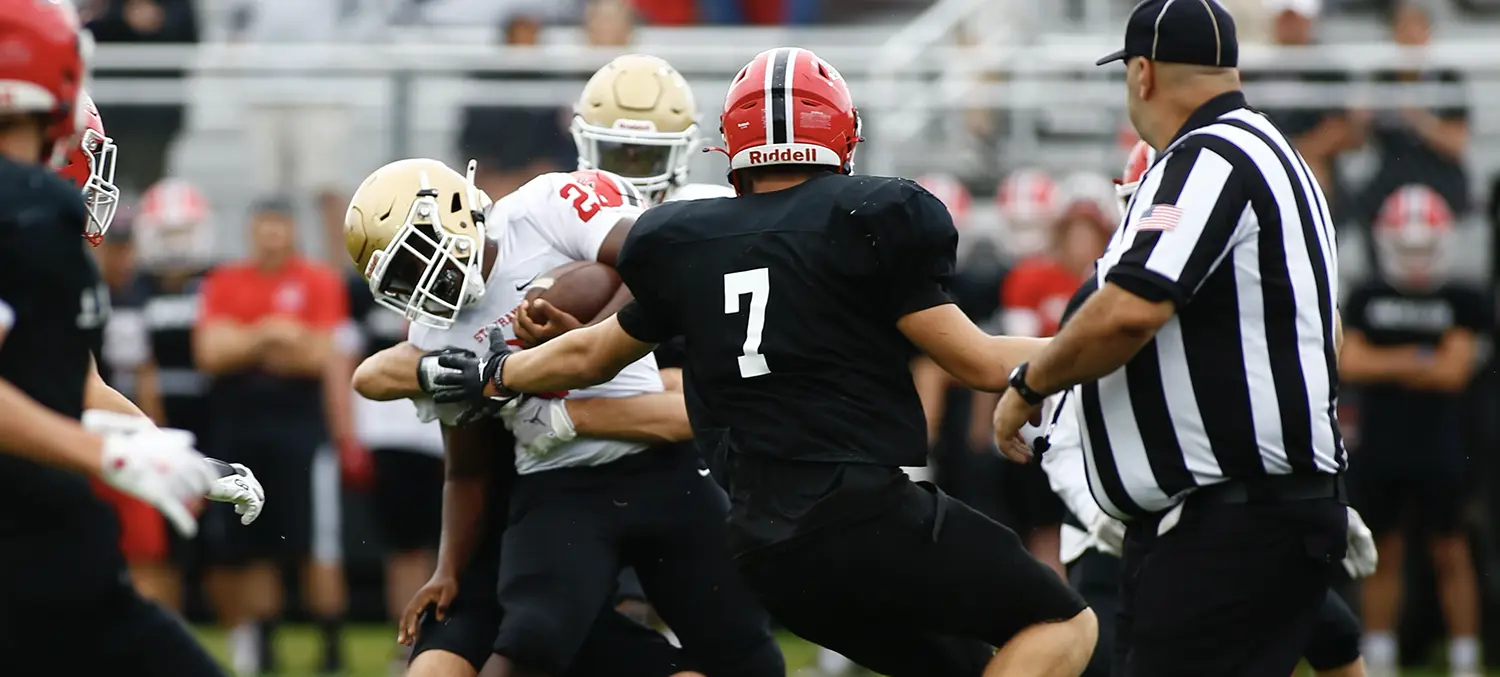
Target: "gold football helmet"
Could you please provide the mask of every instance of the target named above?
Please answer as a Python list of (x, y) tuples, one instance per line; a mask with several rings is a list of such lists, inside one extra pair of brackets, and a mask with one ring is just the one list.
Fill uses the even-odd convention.
[(697, 141), (697, 109), (691, 90), (680, 74), (664, 60), (650, 55), (630, 54), (616, 58), (592, 76), (575, 106), (571, 130), (577, 147), (580, 169), (600, 169), (620, 175), (636, 186), (654, 204), (660, 202), (671, 187), (685, 183), (690, 155)]
[(474, 186), (475, 163), (471, 160), (465, 177), (436, 159), (406, 159), (386, 164), (367, 177), (354, 194), (345, 216), (345, 246), (352, 260), (367, 280), (377, 303), (401, 313), (415, 323), (439, 329), (450, 328), (460, 310), (484, 295), (486, 267), (484, 210), (488, 201)]

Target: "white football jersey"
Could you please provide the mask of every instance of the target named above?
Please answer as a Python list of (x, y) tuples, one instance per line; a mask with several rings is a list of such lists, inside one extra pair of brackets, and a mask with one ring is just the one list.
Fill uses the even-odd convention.
[(735, 197), (737, 192), (731, 187), (712, 184), (693, 183), (680, 186), (669, 192), (664, 201), (665, 202), (714, 198)]
[[(489, 350), (488, 336), (491, 327), (500, 327), (507, 342), (518, 347), (514, 332), (515, 311), (533, 282), (550, 271), (569, 262), (595, 260), (605, 237), (621, 217), (638, 215), (641, 209), (628, 205), (608, 206), (600, 203), (600, 196), (567, 173), (549, 173), (538, 177), (492, 205), (486, 217), (487, 235), (497, 242), (495, 261), (491, 264), (484, 294), (477, 302), (461, 310), (451, 328), (444, 330), (413, 324), (407, 340), (424, 351), (453, 347), (466, 348), (482, 355)], [(517, 449), (516, 468), (520, 475), (567, 467), (601, 465), (647, 449), (650, 445), (623, 441), (581, 438), (559, 447), (544, 458), (533, 458)], [(663, 390), (655, 359), (650, 355), (624, 368), (613, 380), (597, 386), (569, 392), (567, 398), (626, 397)], [(464, 409), (463, 405), (439, 405), (426, 398), (415, 400), (423, 421), (439, 420), (451, 424)]]

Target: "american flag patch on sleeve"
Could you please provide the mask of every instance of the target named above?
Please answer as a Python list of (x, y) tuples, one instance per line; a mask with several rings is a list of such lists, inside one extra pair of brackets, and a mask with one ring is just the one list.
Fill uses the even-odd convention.
[(1153, 204), (1143, 211), (1137, 225), (1138, 230), (1147, 231), (1147, 230), (1168, 231), (1174, 230), (1183, 213), (1178, 206), (1167, 204)]

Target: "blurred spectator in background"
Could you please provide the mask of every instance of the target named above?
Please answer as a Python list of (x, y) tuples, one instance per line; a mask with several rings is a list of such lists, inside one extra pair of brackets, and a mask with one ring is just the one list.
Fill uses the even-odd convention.
[(587, 0), (584, 12), (583, 25), (589, 46), (597, 48), (610, 47), (624, 48), (633, 43), (636, 17), (631, 5), (624, 0)]
[[(1336, 172), (1336, 160), (1340, 154), (1358, 146), (1362, 142), (1346, 107), (1295, 107), (1296, 102), (1316, 99), (1327, 94), (1326, 85), (1343, 85), (1349, 82), (1348, 74), (1338, 70), (1310, 70), (1303, 68), (1289, 71), (1279, 70), (1254, 74), (1249, 80), (1258, 84), (1252, 90), (1269, 102), (1266, 112), (1302, 154), (1331, 204), (1330, 209), (1337, 205), (1341, 189)], [(1271, 37), (1275, 45), (1293, 47), (1311, 46), (1315, 43), (1317, 23), (1323, 9), (1323, 0), (1264, 0), (1263, 7), (1271, 22)]]
[(226, 461), (252, 464), (267, 493), (277, 498), (248, 529), (226, 524), (211, 534), (220, 569), (208, 575), (209, 593), (224, 624), (230, 629), (231, 664), (243, 676), (273, 671), (270, 624), (282, 611), (284, 590), (280, 576), (282, 565), (302, 565), (304, 603), (321, 628), (323, 641), (322, 672), (342, 671), (340, 620), (346, 603), (341, 567), (339, 462), (328, 449), (330, 431), (325, 378), (334, 347), (334, 333), (349, 315), (346, 288), (336, 272), (296, 254), (296, 223), (290, 201), (275, 199), (257, 203), (250, 216), (251, 259), (222, 265), (210, 271), (201, 288), (201, 307), (192, 342), (196, 367), (213, 377), (209, 391), (211, 431), (205, 448)]
[[(165, 104), (106, 103), (100, 106), (101, 114), (109, 120), (110, 130), (116, 139), (123, 139), (128, 149), (117, 161), (115, 181), (129, 193), (138, 193), (164, 176), (171, 143), (182, 129), (184, 105), (175, 103)], [(194, 0), (92, 0), (87, 26), (100, 43), (196, 43), (199, 39), (198, 22)], [(181, 83), (184, 73), (182, 69), (151, 69), (147, 70), (111, 70), (109, 75), (124, 78), (147, 78)]]
[[(1427, 83), (1439, 85), (1439, 89), (1426, 92), (1403, 91), (1398, 107), (1378, 110), (1370, 121), (1370, 134), (1379, 155), (1379, 168), (1359, 200), (1361, 223), (1371, 224), (1387, 197), (1400, 186), (1415, 183), (1429, 186), (1439, 193), (1452, 211), (1461, 218), (1471, 210), (1470, 188), (1464, 160), (1469, 140), (1468, 104), (1448, 97), (1464, 97), (1464, 77), (1454, 70), (1409, 70), (1377, 74), (1379, 83)], [(1431, 17), (1424, 7), (1415, 2), (1396, 3), (1390, 15), (1390, 27), (1395, 43), (1407, 48), (1425, 48), (1431, 40)], [(1431, 91), (1440, 91), (1447, 101), (1441, 107), (1431, 104)]]
[[(315, 198), (324, 225), (341, 226), (347, 198), (344, 193), (346, 169), (344, 161), (350, 141), (351, 112), (342, 92), (316, 73), (278, 70), (271, 73), (254, 74), (239, 84), (244, 95), (253, 189), (259, 193), (285, 195), (297, 200)], [(304, 47), (365, 41), (374, 37), (381, 23), (370, 19), (376, 12), (361, 15), (354, 12), (360, 3), (298, 0), (238, 0), (230, 39), (248, 43)]]
[(698, 0), (701, 21), (710, 24), (796, 25), (813, 23), (818, 21), (821, 0)]
[(1395, 626), (1403, 594), (1404, 534), (1410, 532), (1422, 538), (1432, 564), (1449, 640), (1448, 664), (1454, 677), (1479, 677), (1478, 616), (1479, 593), (1465, 524), (1467, 455), (1462, 397), (1474, 371), (1479, 339), (1492, 327), (1491, 311), (1479, 292), (1453, 284), (1446, 276), (1454, 244), (1454, 216), (1436, 190), (1415, 183), (1398, 189), (1384, 202), (1373, 229), (1380, 278), (1358, 286), (1342, 306), (1346, 337), (1339, 371), (1343, 380), (1360, 388), (1360, 451), (1350, 459), (1354, 503), (1375, 535), (1380, 556), (1377, 571), (1363, 582), (1364, 655), (1371, 677), (1394, 677), (1397, 664)]
[[(477, 105), (464, 108), (458, 142), (459, 150), (464, 157), (478, 160), (476, 185), (496, 200), (508, 194), (539, 174), (572, 169), (575, 154), (571, 138), (566, 131), (567, 112), (562, 106), (527, 107), (494, 105)], [(500, 28), (498, 37), (503, 45), (514, 47), (532, 47), (537, 46), (542, 26), (538, 19), (527, 14), (510, 17)], [(560, 74), (534, 71), (500, 71), (473, 74), (473, 78), (481, 82), (501, 80), (542, 81), (557, 79)]]
[(1254, 45), (1265, 44), (1271, 40), (1272, 19), (1269, 15), (1268, 3), (1261, 0), (1221, 0), (1220, 4), (1229, 12), (1234, 20), (1238, 41), (1242, 45)]
[[(1109, 179), (1099, 176), (1073, 178), (1063, 183), (1074, 188), (1060, 190), (1061, 214), (1044, 228), (1048, 240), (1043, 250), (1019, 261), (1008, 273), (998, 291), (1002, 310), (1001, 333), (1014, 336), (1049, 337), (1056, 333), (1067, 303), (1101, 255), (1118, 220), (1113, 186)], [(1052, 490), (1040, 465), (1001, 463), (998, 491), (1000, 521), (1015, 530), (1033, 556), (1067, 578), (1060, 554), (1060, 529), (1066, 509)], [(975, 393), (971, 416), (970, 447), (998, 457), (993, 444), (992, 415), (999, 398), (995, 393)]]

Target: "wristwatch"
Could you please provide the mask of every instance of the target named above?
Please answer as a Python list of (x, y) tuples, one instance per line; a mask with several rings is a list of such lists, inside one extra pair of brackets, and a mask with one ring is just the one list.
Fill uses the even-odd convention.
[(1014, 390), (1029, 404), (1034, 406), (1042, 404), (1046, 396), (1034, 390), (1027, 385), (1025, 380), (1029, 364), (1023, 362), (1014, 369), (1009, 378), (1009, 387)]

